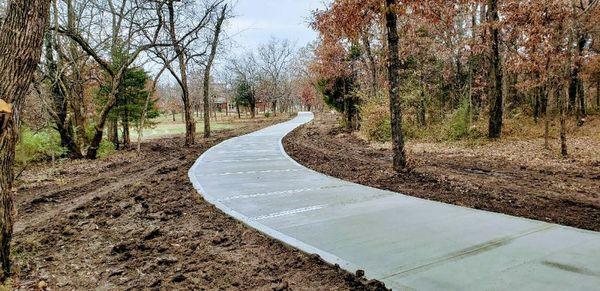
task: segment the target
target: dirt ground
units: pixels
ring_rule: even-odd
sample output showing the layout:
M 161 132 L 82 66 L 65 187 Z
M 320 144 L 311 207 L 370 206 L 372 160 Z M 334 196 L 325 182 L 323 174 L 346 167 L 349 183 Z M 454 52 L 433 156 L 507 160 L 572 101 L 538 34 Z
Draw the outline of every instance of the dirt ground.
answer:
M 191 148 L 181 148 L 182 138 L 166 138 L 145 142 L 141 157 L 131 151 L 121 152 L 99 161 L 69 161 L 32 168 L 23 174 L 17 192 L 18 221 L 13 242 L 15 275 L 10 284 L 16 289 L 158 289 L 289 290 L 364 290 L 382 288 L 377 282 L 369 282 L 323 262 L 318 256 L 304 254 L 257 232 L 234 220 L 204 201 L 188 181 L 187 172 L 198 156 L 210 147 L 227 138 L 252 131 L 270 124 L 274 120 L 253 123 L 238 129 L 223 131 Z
M 571 138 L 570 145 L 574 155 L 569 159 L 556 158 L 553 154 L 542 150 L 542 139 L 528 140 L 510 139 L 470 146 L 458 143 L 426 143 L 408 142 L 407 147 L 412 170 L 398 175 L 392 171 L 391 149 L 385 146 L 373 146 L 356 135 L 340 130 L 334 117 L 330 114 L 318 115 L 316 121 L 295 131 L 285 139 L 285 147 L 289 154 L 301 163 L 317 171 L 361 184 L 403 193 L 409 195 L 452 204 L 534 219 L 596 231 L 600 231 L 600 135 L 593 137 Z

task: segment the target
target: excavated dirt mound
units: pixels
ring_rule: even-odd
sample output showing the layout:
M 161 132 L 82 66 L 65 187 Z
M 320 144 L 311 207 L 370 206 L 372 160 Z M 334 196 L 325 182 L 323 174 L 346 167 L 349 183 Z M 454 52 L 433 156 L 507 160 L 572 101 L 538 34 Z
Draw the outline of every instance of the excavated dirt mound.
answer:
M 318 116 L 316 121 L 293 132 L 284 141 L 286 150 L 291 156 L 302 164 L 317 171 L 336 177 L 372 187 L 390 190 L 421 198 L 555 223 L 591 230 L 600 231 L 600 163 L 598 157 L 576 160 L 557 160 L 552 162 L 527 158 L 522 151 L 532 151 L 541 147 L 524 148 L 530 143 L 520 143 L 516 141 L 500 141 L 483 149 L 453 148 L 448 145 L 425 146 L 417 144 L 409 144 L 408 148 L 412 170 L 398 175 L 392 169 L 391 150 L 384 148 L 375 148 L 355 135 L 339 129 L 334 117 L 328 114 Z
M 16 263 L 12 286 L 19 289 L 174 289 L 285 290 L 289 289 L 332 290 L 375 290 L 383 287 L 376 282 L 370 282 L 325 263 L 317 256 L 308 255 L 286 246 L 239 223 L 204 201 L 188 181 L 187 171 L 201 153 L 222 140 L 258 129 L 270 124 L 261 121 L 239 129 L 221 132 L 191 148 L 182 148 L 182 138 L 167 138 L 144 143 L 142 155 L 138 157 L 135 152 L 122 152 L 98 161 L 69 161 L 54 165 L 39 166 L 24 173 L 17 194 L 18 218 L 13 245 Z

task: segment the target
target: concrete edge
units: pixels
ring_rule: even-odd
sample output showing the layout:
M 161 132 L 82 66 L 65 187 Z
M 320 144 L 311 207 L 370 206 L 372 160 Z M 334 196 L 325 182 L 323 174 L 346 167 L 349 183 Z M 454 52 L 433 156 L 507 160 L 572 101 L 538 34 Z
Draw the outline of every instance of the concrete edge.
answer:
M 257 230 L 262 233 L 270 237 L 280 241 L 287 245 L 300 250 L 308 254 L 318 254 L 325 262 L 332 264 L 337 264 L 343 269 L 349 272 L 354 273 L 361 268 L 356 265 L 340 258 L 330 253 L 317 248 L 303 242 L 280 232 L 259 222 L 255 221 L 220 202 L 220 201 L 206 192 L 194 174 L 194 171 L 211 151 L 219 147 L 223 144 L 239 138 L 235 137 L 224 141 L 212 147 L 203 153 L 195 162 L 188 172 L 188 176 L 194 187 L 205 200 L 219 209 L 228 215 L 236 219 L 246 225 Z M 280 147 L 285 156 L 296 164 L 300 165 L 286 154 L 281 143 L 283 137 L 280 141 Z M 304 124 L 300 123 L 296 128 Z
M 381 191 L 387 192 L 391 194 L 400 195 L 410 199 L 421 200 L 452 207 L 467 209 L 479 212 L 491 213 L 514 219 L 521 219 L 533 222 L 555 226 L 553 227 L 557 228 L 561 228 L 583 233 L 596 234 L 600 233 L 595 231 L 557 224 L 539 220 L 523 217 L 505 214 L 504 213 L 489 211 L 461 206 L 438 201 L 422 198 L 412 196 L 397 192 L 372 187 L 363 185 L 348 181 L 335 177 L 330 176 L 311 169 L 301 164 L 288 155 L 283 145 L 283 140 L 296 129 L 301 126 L 308 124 L 314 120 L 314 113 L 313 118 L 306 122 L 301 124 L 297 127 L 283 136 L 280 140 L 280 150 L 284 156 L 293 162 L 297 165 L 310 172 L 332 179 L 342 182 L 348 183 L 359 186 L 368 188 L 372 188 Z
M 232 141 L 240 137 L 234 137 L 218 144 L 204 152 L 187 173 L 195 188 L 204 199 L 224 212 L 245 224 L 272 238 L 276 239 L 291 247 L 296 248 L 306 253 L 319 255 L 322 259 L 331 264 L 336 264 L 345 270 L 354 273 L 359 269 L 364 270 L 358 266 L 334 255 L 330 253 L 319 249 L 280 232 L 267 226 L 252 220 L 244 215 L 230 208 L 205 192 L 202 186 L 192 172 L 198 167 L 200 163 L 213 149 L 217 148 L 222 144 Z M 598 232 L 545 222 L 522 217 L 511 216 L 506 214 L 475 209 L 411 196 L 391 191 L 380 189 L 376 189 L 397 195 L 401 195 L 411 199 L 427 201 L 452 207 L 463 208 L 481 212 L 493 213 L 499 215 L 514 219 L 522 219 L 543 224 L 549 225 L 556 228 L 563 228 L 578 232 L 598 234 Z M 361 185 L 326 175 L 306 167 L 302 165 L 287 154 L 282 141 L 294 130 L 314 120 L 314 113 L 311 119 L 299 124 L 279 139 L 279 147 L 282 155 L 303 169 L 312 173 L 342 182 L 369 188 L 368 186 Z M 283 124 L 279 123 L 260 130 L 260 131 Z M 371 278 L 378 279 L 371 275 L 366 274 L 366 278 Z M 293 121 L 293 119 L 284 123 Z

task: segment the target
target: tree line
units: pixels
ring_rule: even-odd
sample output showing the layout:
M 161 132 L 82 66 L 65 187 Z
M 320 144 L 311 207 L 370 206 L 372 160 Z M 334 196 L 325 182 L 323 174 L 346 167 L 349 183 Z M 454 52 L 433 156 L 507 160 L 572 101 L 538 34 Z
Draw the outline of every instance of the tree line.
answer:
M 551 119 L 557 117 L 560 122 L 561 155 L 567 156 L 565 120 L 571 116 L 579 126 L 584 126 L 587 115 L 600 111 L 600 19 L 599 0 L 578 1 L 564 0 L 536 1 L 498 0 L 473 1 L 461 0 L 452 1 L 336 0 L 328 3 L 326 8 L 313 13 L 312 27 L 320 33 L 311 59 L 309 85 L 314 87 L 328 104 L 344 114 L 345 125 L 350 129 L 355 130 L 372 123 L 389 127 L 389 135 L 383 135 L 393 143 L 394 169 L 401 171 L 406 168 L 407 160 L 404 145 L 407 120 L 414 120 L 417 126 L 424 128 L 434 123 L 445 122 L 448 113 L 461 112 L 466 124 L 461 134 L 468 133 L 472 124 L 486 118 L 487 137 L 493 139 L 500 138 L 506 118 L 517 114 L 544 121 L 546 146 Z

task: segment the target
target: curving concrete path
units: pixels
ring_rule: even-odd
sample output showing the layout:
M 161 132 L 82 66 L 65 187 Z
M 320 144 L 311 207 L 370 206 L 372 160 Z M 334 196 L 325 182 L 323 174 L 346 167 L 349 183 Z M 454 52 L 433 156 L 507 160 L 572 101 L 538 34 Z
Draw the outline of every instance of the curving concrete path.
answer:
M 365 270 L 367 277 L 381 280 L 389 287 L 400 290 L 600 290 L 600 233 L 587 231 L 525 219 L 434 202 L 358 185 L 323 175 L 299 165 L 284 152 L 281 141 L 286 134 L 314 117 L 309 113 L 300 113 L 298 117 L 290 121 L 223 142 L 203 154 L 189 171 L 189 176 L 197 190 L 210 202 L 233 217 L 266 234 L 309 253 L 316 253 L 330 263 L 335 263 L 352 272 L 358 269 Z

